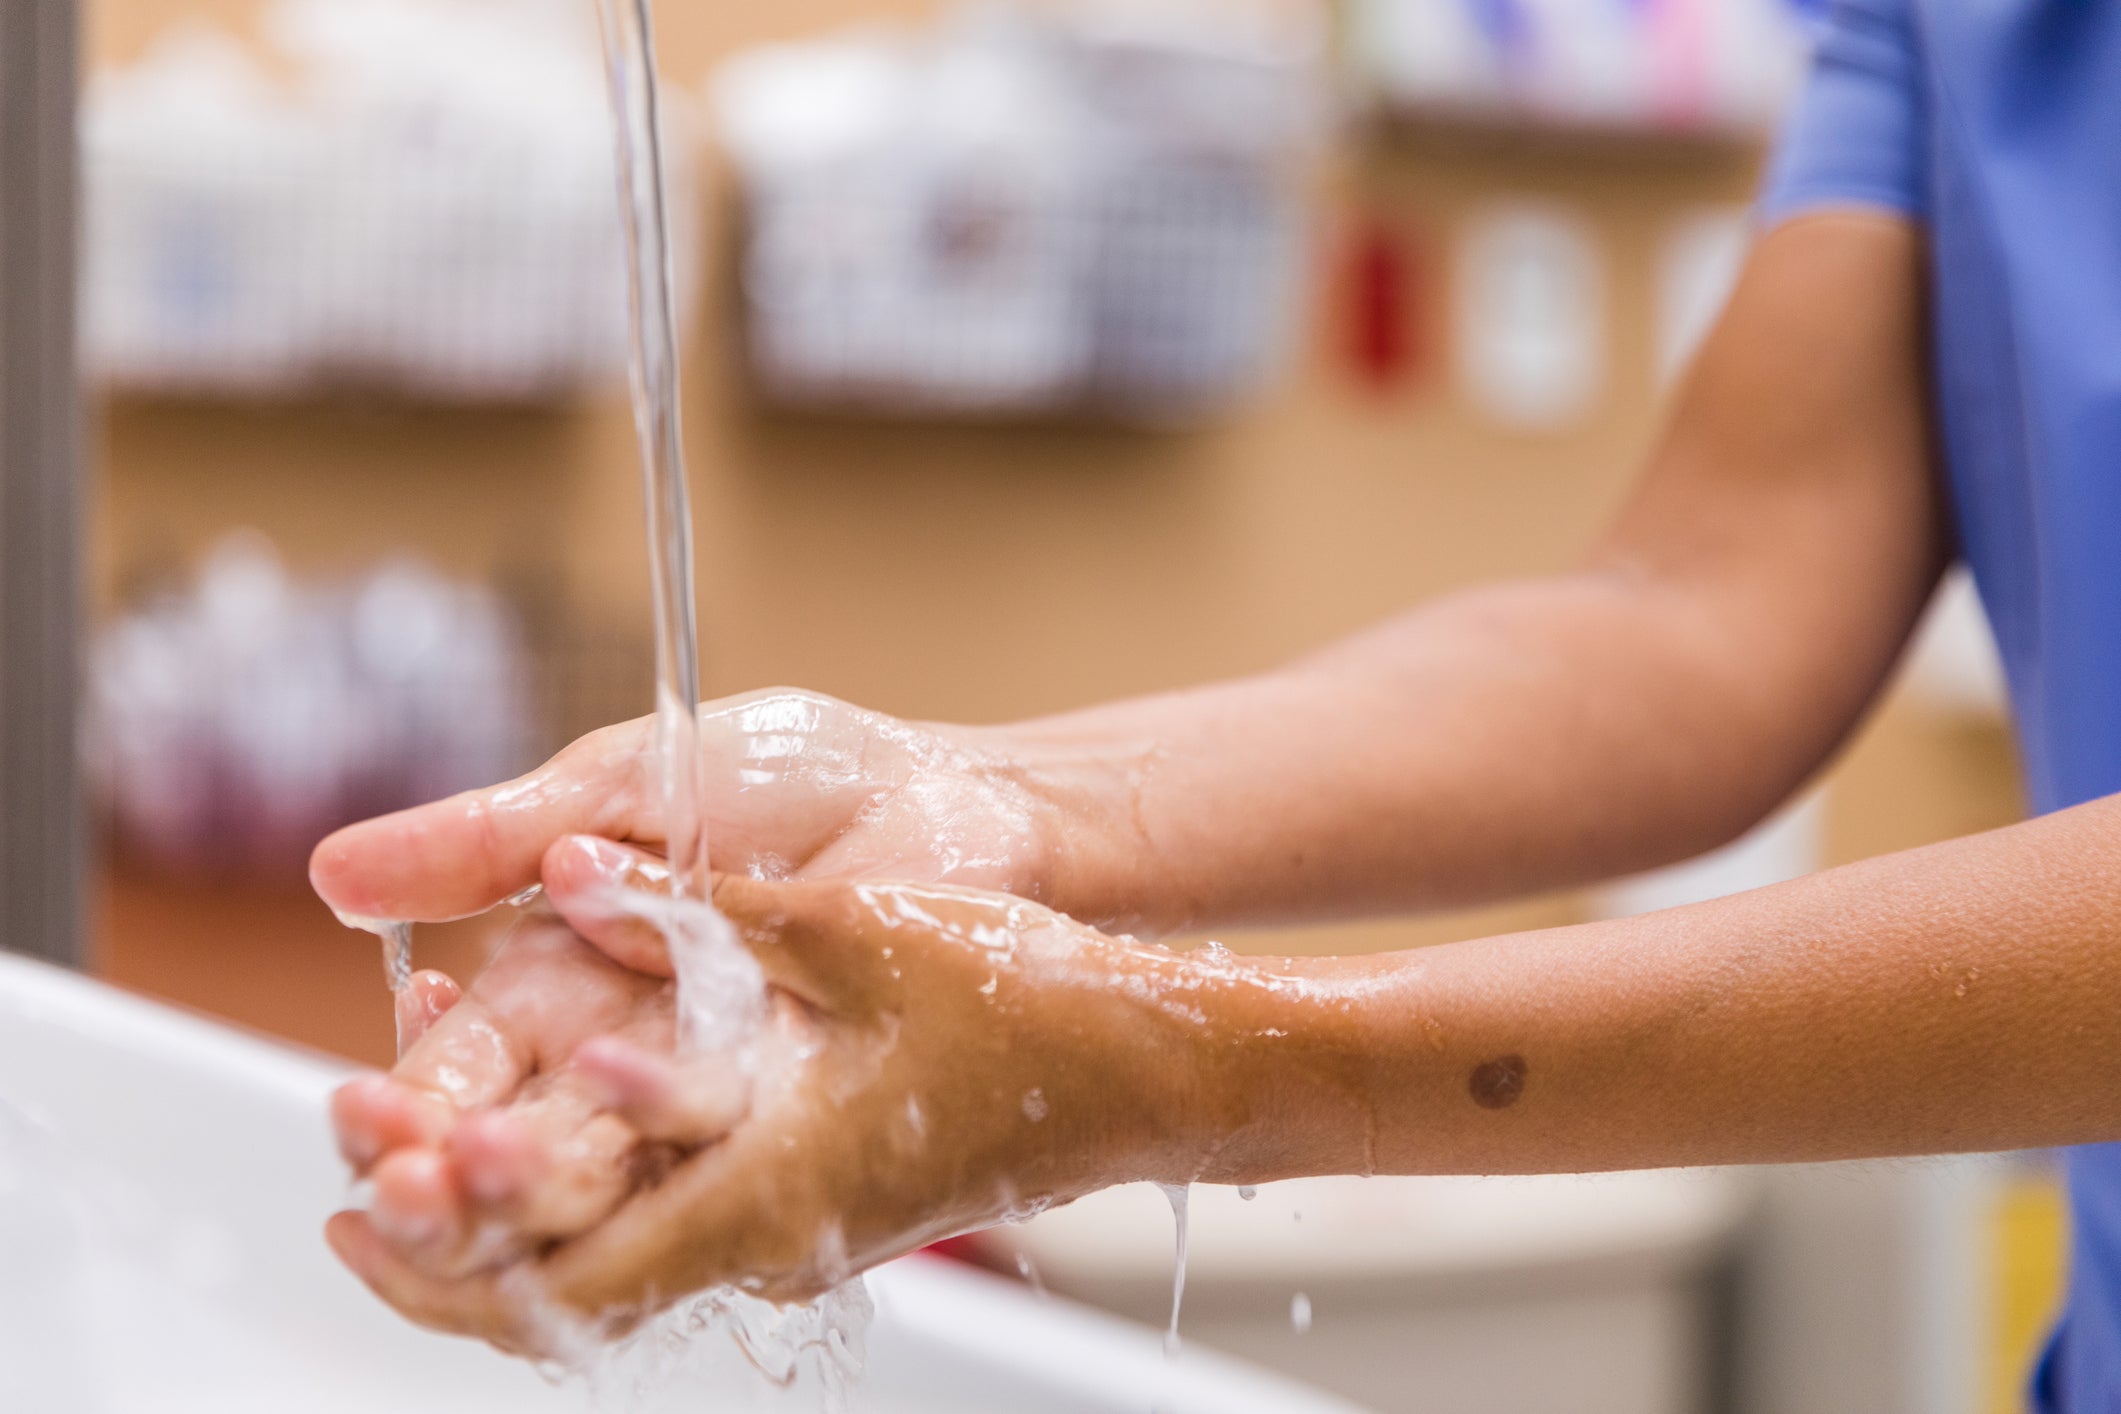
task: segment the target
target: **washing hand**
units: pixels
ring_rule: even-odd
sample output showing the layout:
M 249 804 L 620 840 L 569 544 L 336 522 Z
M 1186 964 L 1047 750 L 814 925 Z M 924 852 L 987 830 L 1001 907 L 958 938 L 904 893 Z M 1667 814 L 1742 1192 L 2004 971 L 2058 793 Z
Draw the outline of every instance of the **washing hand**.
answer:
M 667 954 L 661 936 L 612 899 L 611 886 L 664 889 L 668 873 L 655 857 L 596 839 L 568 839 L 550 850 L 543 876 L 554 909 L 521 925 L 461 1002 L 440 1015 L 390 1077 L 356 1081 L 341 1092 L 334 1112 L 346 1155 L 376 1186 L 373 1212 L 335 1217 L 330 1237 L 344 1260 L 385 1299 L 418 1322 L 535 1351 L 543 1340 L 527 1291 L 582 1315 L 622 1318 L 726 1282 L 781 1300 L 812 1296 L 866 1267 L 929 1242 L 1124 1180 L 1199 1177 L 1243 1118 L 1216 1060 L 1237 1034 L 1216 997 L 1259 991 L 1236 965 L 1111 938 L 1022 900 L 941 887 L 873 882 L 775 883 L 724 876 L 714 896 L 766 973 L 773 1002 L 750 1062 L 676 1052 Z
M 1124 799 L 1131 764 L 1049 745 L 1036 748 L 986 729 L 913 725 L 813 694 L 776 689 L 701 708 L 701 796 L 713 869 L 765 878 L 900 878 L 991 888 L 1053 903 L 1064 886 L 1075 854 L 1104 840 L 1113 800 Z M 521 780 L 351 826 L 322 842 L 312 858 L 311 876 L 320 894 L 342 914 L 436 922 L 481 912 L 537 882 L 544 851 L 563 835 L 586 834 L 659 848 L 664 837 L 653 719 L 644 719 L 591 733 Z
M 626 1037 L 645 1049 L 670 1051 L 674 1029 L 672 1002 L 664 982 L 618 965 L 584 942 L 547 910 L 520 920 L 466 994 L 438 972 L 417 973 L 399 1006 L 415 1014 L 409 1047 L 392 1074 L 354 1080 L 334 1096 L 333 1117 L 343 1155 L 373 1190 L 372 1223 L 414 1267 L 435 1276 L 458 1275 L 508 1262 L 554 1239 L 578 1232 L 605 1216 L 669 1155 L 607 1109 L 603 1081 L 583 1045 L 594 1038 Z M 731 1119 L 743 1109 L 744 1089 L 735 1072 L 720 1072 L 712 1102 L 695 1091 L 690 1109 Z

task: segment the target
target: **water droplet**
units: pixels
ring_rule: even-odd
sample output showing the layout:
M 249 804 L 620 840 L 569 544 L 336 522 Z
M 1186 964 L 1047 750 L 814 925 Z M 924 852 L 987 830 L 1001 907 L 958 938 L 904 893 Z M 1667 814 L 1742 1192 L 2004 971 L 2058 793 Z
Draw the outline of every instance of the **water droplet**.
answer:
M 1258 1191 L 1256 1187 L 1248 1185 L 1238 1186 L 1237 1193 L 1241 1200 L 1250 1202 L 1256 1199 Z
M 1034 1087 L 1023 1095 L 1021 1103 L 1022 1110 L 1027 1119 L 1034 1123 L 1042 1121 L 1049 1112 L 1049 1105 L 1040 1088 Z
M 525 908 L 543 894 L 543 887 L 541 883 L 534 883 L 508 897 L 505 902 L 512 907 Z
M 1020 1251 L 1015 1254 L 1015 1264 L 1020 1276 L 1040 1299 L 1049 1299 L 1050 1295 L 1035 1265 L 1026 1253 Z
M 1292 1297 L 1290 1307 L 1290 1321 L 1292 1330 L 1299 1334 L 1308 1334 L 1312 1327 L 1312 1305 L 1307 1293 L 1297 1292 Z
M 368 918 L 335 910 L 338 920 L 347 927 L 375 934 L 381 941 L 383 968 L 388 989 L 394 997 L 404 993 L 410 985 L 413 969 L 412 940 L 413 925 L 409 922 Z M 400 1013 L 397 1018 L 398 1054 L 402 1056 L 408 1047 L 406 1015 Z
M 1175 1256 L 1171 1315 L 1164 1342 L 1166 1358 L 1176 1355 L 1180 1345 L 1179 1324 L 1187 1272 L 1188 1216 L 1190 1185 L 1157 1184 L 1173 1208 L 1175 1233 Z

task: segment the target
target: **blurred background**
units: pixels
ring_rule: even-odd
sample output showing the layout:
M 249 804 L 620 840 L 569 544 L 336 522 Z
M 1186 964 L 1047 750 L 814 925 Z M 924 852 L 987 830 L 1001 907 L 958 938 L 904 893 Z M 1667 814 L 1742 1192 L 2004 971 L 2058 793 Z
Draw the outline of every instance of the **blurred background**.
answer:
M 998 721 L 1260 668 L 1455 585 L 1567 564 L 1625 494 L 1670 388 L 1743 257 L 1753 175 L 1805 61 L 1812 6 L 1793 0 L 1184 0 L 948 5 L 909 0 L 785 0 L 775 5 L 664 4 L 659 17 L 677 195 L 688 423 L 708 694 L 795 683 L 913 718 Z M 589 0 L 93 0 L 82 102 L 81 344 L 92 391 L 90 746 L 97 815 L 93 966 L 107 978 L 313 1047 L 382 1062 L 392 1029 L 371 939 L 342 930 L 305 887 L 305 853 L 333 825 L 519 772 L 585 729 L 648 710 L 651 652 L 609 136 Z M 2010 1410 L 2060 1276 L 2060 1216 L 2046 1166 L 2025 1158 L 1520 1183 L 1338 1183 L 1199 1197 L 1186 1332 L 1389 1410 L 1934 1411 Z M 2021 805 L 1985 628 L 1963 587 L 1949 590 L 1882 710 L 1818 787 L 1755 837 L 1695 867 L 1483 913 L 1225 939 L 1251 950 L 1375 951 L 1660 906 L 2012 821 Z M 1170 1215 L 1155 1194 L 1119 1193 L 967 1249 L 974 1258 L 1154 1322 L 1168 1306 Z M 420 930 L 421 964 L 473 969 L 486 936 L 478 922 Z

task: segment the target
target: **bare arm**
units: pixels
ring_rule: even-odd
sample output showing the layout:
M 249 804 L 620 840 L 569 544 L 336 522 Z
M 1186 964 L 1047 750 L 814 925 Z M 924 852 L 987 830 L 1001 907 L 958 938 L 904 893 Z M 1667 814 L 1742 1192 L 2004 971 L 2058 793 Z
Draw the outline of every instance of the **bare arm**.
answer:
M 1003 753 L 1049 748 L 1065 760 L 1105 753 L 1122 765 L 1104 791 L 1106 828 L 1077 832 L 1057 865 L 1051 900 L 1077 916 L 1169 928 L 1453 905 L 1610 876 L 1696 854 L 1739 834 L 1798 786 L 1844 738 L 1886 675 L 1942 568 L 1944 545 L 1927 431 L 1919 236 L 1898 219 L 1850 213 L 1806 218 L 1766 234 L 1679 400 L 1676 414 L 1631 505 L 1575 573 L 1475 590 L 1429 605 L 1267 676 L 1131 702 L 1001 731 Z
M 774 1010 L 794 1062 L 763 1061 L 748 1101 L 698 1079 L 729 1074 L 720 1059 L 657 1056 L 613 1036 L 574 1052 L 616 1112 L 590 1121 L 616 1135 L 682 1136 L 687 1157 L 659 1183 L 636 1189 L 632 1166 L 576 1139 L 520 1178 L 495 1164 L 516 1146 L 455 1142 L 446 1113 L 433 1118 L 451 1156 L 381 1135 L 418 1132 L 419 1074 L 457 1030 L 512 1023 L 531 1053 L 569 1009 L 529 1004 L 552 988 L 538 973 L 481 985 L 490 1005 L 445 1014 L 392 1081 L 341 1098 L 347 1152 L 376 1163 L 377 1213 L 335 1218 L 332 1239 L 355 1271 L 416 1320 L 522 1344 L 533 1340 L 499 1270 L 462 1271 L 431 1238 L 544 1214 L 530 1261 L 552 1298 L 591 1313 L 737 1279 L 796 1297 L 921 1243 L 1126 1179 L 1247 1183 L 1313 1173 L 1511 1173 L 1876 1156 L 2102 1141 L 2121 1137 L 2121 817 L 2121 800 L 2106 800 L 2032 822 L 1705 905 L 1616 922 L 1368 958 L 1278 959 L 1170 951 L 1107 936 L 1015 898 L 921 885 L 723 881 L 716 895 L 771 978 L 803 1002 Z M 603 870 L 580 867 L 607 844 L 568 842 L 546 871 L 552 902 L 610 953 L 655 966 L 661 945 L 652 928 L 599 900 Z M 478 1128 L 538 1123 L 538 1101 L 519 1100 Z M 458 1192 L 505 1196 L 497 1212 L 457 1214 Z M 635 977 L 592 958 L 568 973 Z
M 1600 1170 L 1663 1165 L 1812 1160 L 2074 1144 L 2121 1139 L 2121 1105 L 2111 1079 L 2121 1062 L 2121 800 L 2106 800 L 2002 830 L 1879 859 L 1712 903 L 1614 922 L 1454 944 L 1411 955 L 1272 963 L 1311 984 L 1302 1000 L 1243 984 L 1229 988 L 1220 1022 L 1253 1035 L 1282 1029 L 1288 1040 L 1250 1042 L 1241 1061 L 1205 1048 L 1212 1092 L 1225 1107 L 1223 1132 L 1200 1137 L 1214 1176 L 1362 1170 L 1471 1173 Z

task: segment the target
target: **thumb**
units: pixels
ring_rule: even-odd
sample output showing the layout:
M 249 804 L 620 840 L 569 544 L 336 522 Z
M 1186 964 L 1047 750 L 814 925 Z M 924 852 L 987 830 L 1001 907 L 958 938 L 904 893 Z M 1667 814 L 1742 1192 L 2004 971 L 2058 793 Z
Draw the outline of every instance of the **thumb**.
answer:
M 573 832 L 640 838 L 648 826 L 641 803 L 649 797 L 642 765 L 649 724 L 634 722 L 602 730 L 578 741 L 536 771 L 517 780 L 365 821 L 334 832 L 314 849 L 309 874 L 317 893 L 336 910 L 367 917 L 440 922 L 481 913 L 537 881 L 540 857 L 554 839 Z
M 733 924 L 743 945 L 754 955 L 770 983 L 824 1009 L 838 1012 L 855 1004 L 882 977 L 878 944 L 859 890 L 850 885 L 779 883 L 726 874 L 713 876 L 712 904 Z M 660 856 L 594 836 L 571 836 L 555 842 L 545 855 L 543 877 L 549 902 L 575 931 L 619 964 L 652 976 L 674 977 L 669 938 L 657 920 L 672 892 L 672 870 Z
M 567 835 L 553 842 L 543 855 L 541 874 L 547 900 L 573 930 L 617 963 L 641 973 L 667 978 L 675 975 L 667 938 L 639 905 L 637 896 L 667 900 L 671 894 L 671 869 L 662 857 L 591 835 Z

